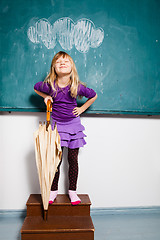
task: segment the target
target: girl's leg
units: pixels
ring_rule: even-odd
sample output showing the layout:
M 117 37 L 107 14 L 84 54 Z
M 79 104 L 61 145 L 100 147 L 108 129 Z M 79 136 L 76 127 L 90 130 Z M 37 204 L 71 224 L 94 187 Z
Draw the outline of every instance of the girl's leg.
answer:
M 77 185 L 78 173 L 78 156 L 79 148 L 73 149 L 68 148 L 68 154 L 69 170 L 69 196 L 71 200 L 72 205 L 76 205 L 80 203 L 81 201 L 77 195 L 76 192 Z
M 75 192 L 77 187 L 78 171 L 78 156 L 79 148 L 73 149 L 68 148 L 68 154 L 69 170 L 69 190 L 74 190 Z
M 50 195 L 49 204 L 52 204 L 57 196 L 58 192 L 58 184 L 60 172 L 60 167 L 62 160 L 61 161 L 57 169 L 57 173 L 56 171 L 55 176 L 52 184 L 51 189 Z M 62 146 L 62 150 L 63 152 L 63 148 Z
M 55 176 L 53 180 L 52 186 L 51 187 L 51 191 L 55 191 L 58 190 L 58 184 L 60 173 L 60 168 L 62 161 L 63 160 L 61 160 L 58 166 L 57 171 L 55 174 Z

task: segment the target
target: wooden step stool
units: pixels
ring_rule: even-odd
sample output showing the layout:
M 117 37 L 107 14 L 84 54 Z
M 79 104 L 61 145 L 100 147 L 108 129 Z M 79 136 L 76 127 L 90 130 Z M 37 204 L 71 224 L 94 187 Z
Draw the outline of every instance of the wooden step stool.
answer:
M 84 194 L 79 194 L 81 201 L 80 205 L 72 206 L 71 204 L 68 195 L 63 194 L 59 194 L 53 204 L 49 205 L 48 212 L 48 216 L 47 221 L 43 221 L 43 208 L 41 196 L 40 194 L 31 194 L 27 202 L 27 215 L 24 221 L 23 225 L 21 229 L 21 240 L 81 240 L 94 240 L 94 228 L 90 214 L 90 207 L 91 203 L 88 195 Z

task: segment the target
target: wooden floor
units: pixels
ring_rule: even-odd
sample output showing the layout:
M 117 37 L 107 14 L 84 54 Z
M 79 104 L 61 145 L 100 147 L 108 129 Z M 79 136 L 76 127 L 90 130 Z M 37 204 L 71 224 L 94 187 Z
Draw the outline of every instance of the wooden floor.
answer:
M 91 214 L 95 229 L 95 240 L 160 240 L 160 213 L 148 213 L 132 214 L 106 214 L 101 212 L 100 215 L 98 213 L 94 214 L 94 209 Z M 25 217 L 24 213 L 18 212 L 17 213 L 13 212 L 0 212 L 0 240 L 21 240 L 20 234 L 21 236 L 20 231 Z

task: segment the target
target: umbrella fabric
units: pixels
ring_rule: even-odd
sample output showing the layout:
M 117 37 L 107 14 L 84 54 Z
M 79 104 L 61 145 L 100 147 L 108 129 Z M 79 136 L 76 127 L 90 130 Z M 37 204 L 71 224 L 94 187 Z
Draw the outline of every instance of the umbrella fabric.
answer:
M 58 134 L 56 123 L 53 131 L 50 124 L 47 130 L 46 129 L 46 125 L 44 124 L 40 124 L 38 130 L 34 133 L 35 141 L 35 145 L 36 161 L 38 172 L 39 180 L 41 191 L 42 199 L 44 210 L 48 210 L 48 206 L 50 193 L 51 186 L 58 166 L 61 160 L 62 150 L 61 151 L 60 139 L 59 132 Z

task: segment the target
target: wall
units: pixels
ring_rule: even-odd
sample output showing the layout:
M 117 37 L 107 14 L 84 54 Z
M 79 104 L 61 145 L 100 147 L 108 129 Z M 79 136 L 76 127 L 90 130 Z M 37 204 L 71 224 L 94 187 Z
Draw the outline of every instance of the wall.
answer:
M 79 170 L 78 193 L 88 193 L 91 199 L 93 207 L 119 207 L 142 206 L 160 206 L 160 150 L 159 146 L 160 140 L 160 119 L 147 118 L 111 117 L 97 117 L 83 116 L 81 119 L 86 129 L 87 139 L 87 145 L 79 151 Z M 35 160 L 33 132 L 37 129 L 39 121 L 45 119 L 45 113 L 4 113 L 0 112 L 0 150 L 1 154 L 0 163 L 0 209 L 24 209 L 30 193 L 40 193 Z M 59 186 L 59 192 L 64 194 L 67 190 L 67 167 L 66 157 L 64 157 L 63 165 L 61 167 L 61 174 Z

